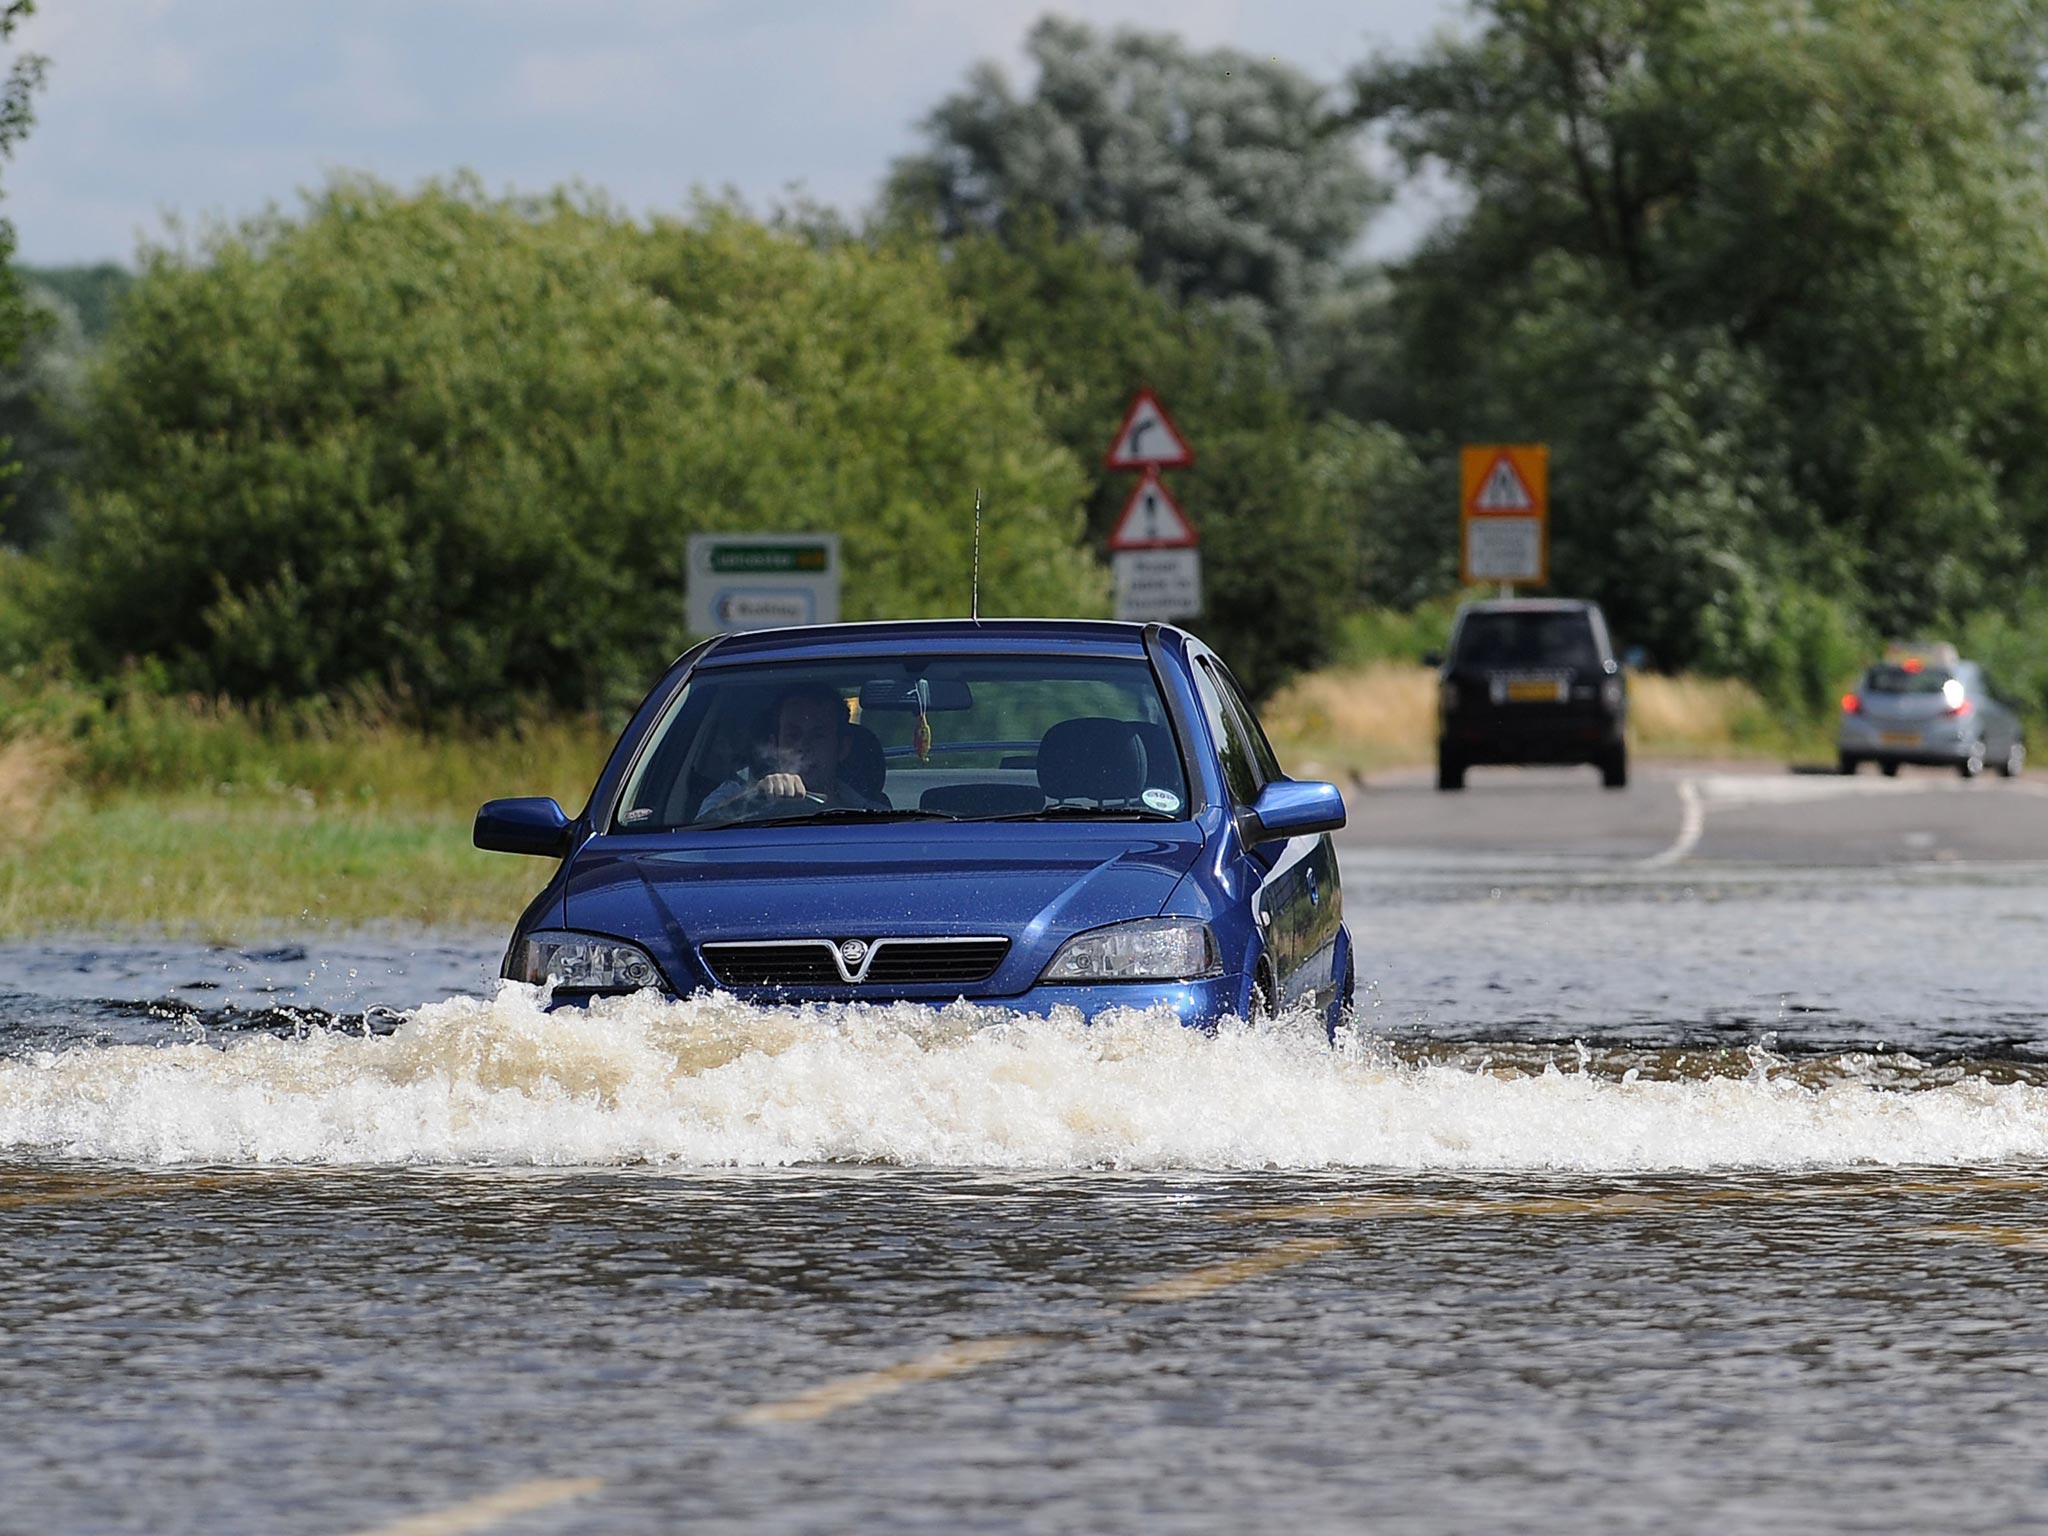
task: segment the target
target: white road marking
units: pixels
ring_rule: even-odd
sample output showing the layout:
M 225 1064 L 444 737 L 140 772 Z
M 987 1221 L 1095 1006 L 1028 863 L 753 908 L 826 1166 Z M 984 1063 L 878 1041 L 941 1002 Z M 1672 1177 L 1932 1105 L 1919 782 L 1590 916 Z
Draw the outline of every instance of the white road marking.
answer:
M 1916 777 L 1911 779 L 1791 773 L 1782 774 L 1714 774 L 1683 778 L 1678 787 L 1682 821 L 1673 842 L 1658 852 L 1635 862 L 1639 869 L 1665 868 L 1686 858 L 1701 841 L 1709 808 L 1800 805 L 1847 796 L 1909 795 L 1955 791 L 1966 787 L 1963 781 Z
M 1677 791 L 1682 813 L 1680 829 L 1674 841 L 1659 853 L 1638 861 L 1640 868 L 1659 868 L 1674 864 L 1688 855 L 1697 844 L 1704 830 L 1705 813 L 1702 799 L 1695 780 L 1688 778 L 1680 781 Z
M 585 1477 L 534 1480 L 442 1509 L 413 1516 L 359 1533 L 358 1536 L 459 1536 L 584 1496 L 603 1486 L 601 1478 Z

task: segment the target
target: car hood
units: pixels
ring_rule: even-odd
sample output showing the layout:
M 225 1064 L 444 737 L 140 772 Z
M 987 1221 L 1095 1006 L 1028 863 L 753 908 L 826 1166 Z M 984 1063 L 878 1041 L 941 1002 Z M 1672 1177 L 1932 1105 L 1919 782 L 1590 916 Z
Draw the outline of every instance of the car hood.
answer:
M 1060 942 L 1077 931 L 1160 912 L 1204 845 L 1196 823 L 1097 823 L 937 826 L 929 825 L 727 828 L 706 832 L 592 838 L 573 858 L 565 893 L 567 926 L 629 938 L 651 949 L 681 990 L 708 983 L 695 947 L 709 941 L 944 935 L 1002 935 L 1011 938 L 1014 969 L 1034 976 Z

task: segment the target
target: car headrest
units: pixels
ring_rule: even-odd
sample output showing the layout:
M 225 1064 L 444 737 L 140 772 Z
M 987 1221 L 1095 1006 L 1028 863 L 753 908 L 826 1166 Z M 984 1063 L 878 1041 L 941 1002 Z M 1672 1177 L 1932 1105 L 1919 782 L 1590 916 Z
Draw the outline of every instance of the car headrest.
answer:
M 847 724 L 844 728 L 848 745 L 839 767 L 840 776 L 845 782 L 868 796 L 878 798 L 882 795 L 886 771 L 885 753 L 880 738 L 868 727 L 857 724 Z
M 1054 724 L 1041 738 L 1036 765 L 1039 787 L 1054 802 L 1067 800 L 1128 801 L 1136 799 L 1145 787 L 1145 751 L 1136 731 L 1129 722 L 1102 717 L 1083 717 Z

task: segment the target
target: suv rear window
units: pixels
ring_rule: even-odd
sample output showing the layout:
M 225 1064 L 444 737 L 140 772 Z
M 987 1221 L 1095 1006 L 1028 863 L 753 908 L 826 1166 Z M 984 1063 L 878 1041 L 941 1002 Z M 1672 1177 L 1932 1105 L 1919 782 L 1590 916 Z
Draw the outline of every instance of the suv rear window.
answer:
M 1459 666 L 1499 670 L 1551 669 L 1597 670 L 1601 664 L 1595 645 L 1589 615 L 1584 612 L 1518 612 L 1497 611 L 1468 613 L 1459 628 L 1454 659 Z

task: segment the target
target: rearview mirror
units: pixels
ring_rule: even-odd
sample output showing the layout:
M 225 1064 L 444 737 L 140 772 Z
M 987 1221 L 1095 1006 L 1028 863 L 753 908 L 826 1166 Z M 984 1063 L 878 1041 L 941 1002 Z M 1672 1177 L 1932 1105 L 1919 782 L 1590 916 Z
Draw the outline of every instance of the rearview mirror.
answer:
M 473 831 L 474 846 L 486 850 L 560 858 L 569 852 L 571 822 L 557 801 L 550 797 L 524 797 L 493 800 L 484 804 L 476 815 Z
M 1334 831 L 1345 824 L 1346 813 L 1341 793 L 1333 783 L 1283 780 L 1267 784 L 1251 808 L 1246 842 L 1255 845 L 1284 838 Z
M 1444 660 L 1443 652 L 1434 650 L 1424 652 L 1421 659 L 1423 665 L 1432 669 L 1441 668 Z
M 919 682 L 925 683 L 922 705 L 925 712 L 952 712 L 968 710 L 973 707 L 973 695 L 968 682 L 955 678 L 902 680 L 885 678 L 864 682 L 860 691 L 861 712 L 916 712 L 920 709 Z

